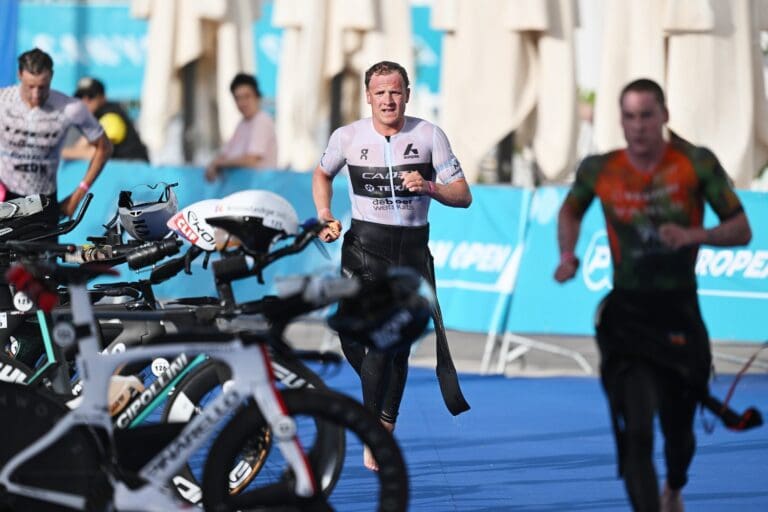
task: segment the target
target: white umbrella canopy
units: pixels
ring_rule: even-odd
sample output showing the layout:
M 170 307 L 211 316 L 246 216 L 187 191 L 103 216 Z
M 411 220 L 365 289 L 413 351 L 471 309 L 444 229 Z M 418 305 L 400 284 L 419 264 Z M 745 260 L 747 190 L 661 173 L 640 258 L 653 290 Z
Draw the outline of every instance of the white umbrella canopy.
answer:
M 148 51 L 142 92 L 139 128 L 143 139 L 153 155 L 160 153 L 166 143 L 166 133 L 170 120 L 180 111 L 182 99 L 181 69 L 194 61 L 197 65 L 194 88 L 196 116 L 196 145 L 209 146 L 216 145 L 231 135 L 240 117 L 229 92 L 229 83 L 237 72 L 253 73 L 255 66 L 252 25 L 260 13 L 260 0 L 132 0 L 131 9 L 133 17 L 148 19 Z M 211 126 L 219 126 L 218 134 L 211 130 Z
M 603 152 L 624 146 L 625 142 L 620 125 L 620 113 L 618 98 L 622 88 L 630 81 L 639 78 L 648 78 L 664 85 L 664 36 L 661 13 L 666 0 L 648 0 L 641 2 L 629 2 L 613 0 L 604 0 L 603 5 L 603 29 L 600 60 L 600 71 L 594 111 L 594 143 L 597 150 Z
M 411 32 L 409 0 L 320 0 L 309 2 L 301 0 L 275 0 L 272 24 L 283 29 L 282 46 L 278 74 L 276 121 L 279 144 L 278 165 L 299 170 L 309 170 L 315 167 L 327 141 L 329 133 L 332 80 L 340 73 L 350 74 L 354 81 L 349 87 L 350 93 L 343 96 L 341 109 L 345 114 L 345 123 L 366 113 L 362 81 L 364 70 L 379 60 L 395 60 L 412 72 L 414 62 Z
M 578 25 L 578 10 L 576 2 L 571 0 L 557 0 L 551 1 L 527 0 L 527 2 L 514 1 L 509 24 L 524 37 L 534 37 L 537 48 L 539 76 L 538 91 L 533 133 L 533 147 L 535 159 L 540 171 L 547 180 L 559 180 L 571 171 L 576 159 L 576 147 L 578 136 L 578 117 L 577 113 L 578 93 L 576 81 L 575 29 Z M 540 23 L 519 23 L 524 20 L 523 10 L 529 13 L 545 14 Z M 525 3 L 543 4 L 541 9 L 535 9 Z M 532 27 L 539 27 L 532 35 Z
M 712 0 L 704 4 L 710 11 L 711 24 L 702 30 L 682 19 L 677 25 L 668 24 L 667 91 L 670 114 L 670 127 L 686 139 L 712 149 L 738 187 L 748 187 L 757 174 L 768 161 L 768 114 L 763 72 L 763 59 L 759 41 L 760 31 L 768 29 L 768 2 L 761 0 Z
M 649 0 L 650 4 L 605 0 L 601 69 L 595 111 L 595 145 L 599 151 L 607 151 L 625 145 L 620 125 L 618 98 L 621 88 L 631 80 L 642 77 L 654 79 L 665 88 L 670 116 L 670 128 L 693 143 L 706 146 L 713 150 L 737 186 L 746 187 L 768 160 L 768 110 L 764 85 L 762 56 L 758 39 L 760 30 L 768 29 L 768 2 L 762 0 Z
M 574 161 L 577 132 L 577 95 L 574 61 L 574 29 L 577 23 L 577 6 L 573 0 L 526 0 L 522 1 L 490 0 L 479 2 L 468 0 L 435 0 L 433 7 L 431 24 L 435 28 L 444 31 L 441 85 L 441 124 L 451 138 L 455 153 L 462 163 L 467 179 L 476 182 L 482 159 L 490 149 L 509 133 L 522 128 L 521 133 L 531 133 L 538 166 L 548 179 L 554 179 L 568 172 Z

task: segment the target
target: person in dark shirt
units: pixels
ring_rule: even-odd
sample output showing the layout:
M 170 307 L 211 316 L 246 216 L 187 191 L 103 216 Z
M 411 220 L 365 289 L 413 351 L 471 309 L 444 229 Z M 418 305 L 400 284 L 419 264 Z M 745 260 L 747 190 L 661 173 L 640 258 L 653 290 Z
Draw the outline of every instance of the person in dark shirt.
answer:
M 77 87 L 74 96 L 82 100 L 89 110 L 98 120 L 113 145 L 113 159 L 137 160 L 149 162 L 148 152 L 130 118 L 123 108 L 118 104 L 107 100 L 104 84 L 99 80 L 89 77 L 84 77 L 78 81 Z M 90 159 L 93 149 L 81 138 L 71 146 L 64 148 L 61 156 L 65 159 Z
M 627 84 L 620 95 L 621 121 L 627 144 L 625 148 L 585 158 L 577 170 L 576 179 L 559 212 L 558 225 L 559 262 L 553 278 L 562 283 L 575 277 L 580 262 L 574 253 L 584 214 L 594 199 L 599 199 L 606 222 L 613 265 L 613 289 L 597 308 L 596 329 L 602 384 L 609 403 L 617 445 L 619 469 L 634 510 L 646 512 L 682 512 L 684 508 L 681 491 L 688 480 L 688 469 L 695 453 L 694 417 L 697 404 L 706 397 L 712 357 L 708 336 L 699 307 L 695 271 L 696 254 L 701 245 L 724 246 L 746 245 L 751 239 L 751 228 L 741 203 L 717 157 L 707 148 L 695 146 L 671 132 L 668 139 L 663 134 L 669 116 L 661 87 L 649 79 L 639 79 Z M 654 419 L 657 414 L 663 435 L 666 469 L 665 482 L 661 497 L 653 459 Z M 705 228 L 703 224 L 705 202 L 720 219 L 717 225 Z

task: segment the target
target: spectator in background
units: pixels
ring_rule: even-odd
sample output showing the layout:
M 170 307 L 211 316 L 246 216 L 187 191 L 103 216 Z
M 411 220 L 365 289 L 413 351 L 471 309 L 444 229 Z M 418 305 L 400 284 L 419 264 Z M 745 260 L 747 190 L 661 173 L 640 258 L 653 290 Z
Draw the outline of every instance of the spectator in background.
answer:
M 596 317 L 596 336 L 601 357 L 600 368 L 602 383 L 610 408 L 618 452 L 619 472 L 635 511 L 683 512 L 681 491 L 688 479 L 688 469 L 695 453 L 694 418 L 697 404 L 708 395 L 708 380 L 712 359 L 708 335 L 699 309 L 695 266 L 699 245 L 732 246 L 748 244 L 752 233 L 743 207 L 718 159 L 710 150 L 692 145 L 674 134 L 666 141 L 663 131 L 669 117 L 662 88 L 650 79 L 639 79 L 626 85 L 619 98 L 622 126 L 627 144 L 626 148 L 586 158 L 577 169 L 576 179 L 558 214 L 558 240 L 561 257 L 553 278 L 562 283 L 575 277 L 579 262 L 574 253 L 583 216 L 594 199 L 599 198 L 605 218 L 613 264 L 613 289 L 600 304 Z M 654 462 L 654 419 L 657 414 L 664 439 L 666 478 L 661 497 Z M 702 226 L 705 201 L 721 219 L 719 224 L 708 229 Z
M 71 216 L 93 182 L 101 172 L 112 152 L 112 145 L 98 122 L 82 102 L 50 88 L 53 72 L 53 61 L 48 54 L 36 48 L 20 55 L 18 71 L 19 84 L 0 89 L 0 201 L 28 195 L 41 194 L 47 196 L 49 207 L 43 212 L 46 222 L 58 224 L 59 212 L 59 203 L 57 199 L 57 172 L 65 134 L 70 126 L 75 127 L 82 133 L 93 148 L 93 153 L 86 173 L 79 185 L 71 194 L 61 201 L 61 213 Z
M 277 165 L 277 140 L 273 119 L 261 109 L 261 94 L 256 78 L 252 75 L 240 73 L 235 76 L 230 85 L 230 89 L 238 109 L 243 117 L 238 124 L 232 137 L 225 145 L 219 154 L 206 168 L 205 176 L 208 181 L 215 181 L 224 168 L 234 168 L 275 169 Z
M 112 158 L 117 159 L 149 161 L 147 148 L 142 142 L 129 116 L 120 105 L 107 99 L 104 85 L 101 81 L 91 77 L 84 77 L 78 81 L 77 88 L 73 96 L 81 99 L 88 109 L 98 120 L 114 148 Z M 93 157 L 94 150 L 85 137 L 81 137 L 71 146 L 65 147 L 61 154 L 64 159 L 89 159 Z

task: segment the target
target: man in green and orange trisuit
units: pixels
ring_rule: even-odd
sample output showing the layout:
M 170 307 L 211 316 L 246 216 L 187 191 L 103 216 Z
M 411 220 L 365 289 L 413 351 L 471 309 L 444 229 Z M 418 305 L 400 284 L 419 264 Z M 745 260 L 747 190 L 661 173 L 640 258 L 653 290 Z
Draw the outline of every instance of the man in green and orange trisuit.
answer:
M 600 200 L 606 223 L 614 269 L 613 289 L 598 306 L 596 335 L 601 357 L 601 379 L 609 404 L 617 445 L 619 469 L 635 511 L 683 511 L 682 491 L 695 450 L 693 422 L 697 404 L 706 397 L 711 361 L 709 339 L 698 305 L 695 263 L 699 245 L 730 246 L 748 244 L 752 234 L 745 212 L 716 156 L 708 149 L 692 145 L 674 134 L 665 139 L 664 128 L 669 116 L 661 87 L 649 79 L 640 79 L 627 84 L 620 95 L 621 122 L 627 144 L 626 148 L 586 158 L 579 166 L 574 183 L 560 210 L 558 222 L 559 263 L 553 276 L 560 283 L 575 277 L 579 262 L 574 253 L 583 215 L 596 195 Z M 653 420 L 658 413 L 665 444 L 666 479 L 661 496 L 653 459 Z M 717 226 L 705 229 L 702 224 L 705 200 L 721 220 Z

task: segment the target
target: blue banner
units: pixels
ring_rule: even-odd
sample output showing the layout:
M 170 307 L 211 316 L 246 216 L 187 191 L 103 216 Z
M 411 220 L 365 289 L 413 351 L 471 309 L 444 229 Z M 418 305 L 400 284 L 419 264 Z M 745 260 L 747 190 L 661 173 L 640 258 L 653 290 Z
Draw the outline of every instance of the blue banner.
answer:
M 140 98 L 145 61 L 147 22 L 131 17 L 128 1 L 125 5 L 66 3 L 44 3 L 22 1 L 19 14 L 18 53 L 37 47 L 50 54 L 54 62 L 53 88 L 67 94 L 73 94 L 78 79 L 87 75 L 97 77 L 104 82 L 109 96 L 115 100 L 134 100 Z
M 440 82 L 440 65 L 442 53 L 442 31 L 431 29 L 430 20 L 431 7 L 424 5 L 413 5 L 411 9 L 412 22 L 413 42 L 415 53 L 415 86 L 420 92 L 438 93 Z
M 513 297 L 508 332 L 577 335 L 594 335 L 594 315 L 597 304 L 612 287 L 612 265 L 603 216 L 598 201 L 593 203 L 584 218 L 576 251 L 581 263 L 577 276 L 565 284 L 555 282 L 553 276 L 559 257 L 556 233 L 557 213 L 567 191 L 566 187 L 542 187 L 536 190 L 532 203 L 526 240 L 526 247 Z M 762 342 L 767 338 L 762 320 L 768 295 L 768 235 L 763 227 L 768 211 L 764 193 L 738 191 L 752 226 L 753 240 L 748 246 L 741 248 L 701 247 L 696 265 L 702 311 L 712 339 Z M 717 217 L 707 208 L 704 224 L 710 227 L 717 224 Z
M 478 332 L 485 332 L 502 329 L 505 322 L 523 248 L 523 241 L 530 194 L 528 190 L 499 186 L 472 187 L 473 203 L 469 209 L 448 208 L 434 201 L 430 211 L 430 247 L 434 258 L 439 301 L 442 309 L 446 327 L 453 329 Z
M 753 236 L 750 244 L 746 247 L 726 248 L 706 246 L 699 250 L 696 266 L 696 271 L 699 287 L 698 291 L 703 315 L 712 339 L 760 342 L 768 339 L 764 319 L 768 297 L 768 231 L 765 226 L 768 215 L 768 204 L 765 193 L 745 191 L 737 191 L 750 221 Z M 705 225 L 714 226 L 718 222 L 715 214 L 708 208 L 705 217 Z
M 282 34 L 282 28 L 273 26 L 271 22 L 273 1 L 262 2 L 261 9 L 261 16 L 254 25 L 253 34 L 256 57 L 256 72 L 261 92 L 266 99 L 265 106 L 274 116 L 274 99 L 276 95 L 277 72 L 281 50 Z
M 596 203 L 591 206 L 583 221 L 581 235 L 576 250 L 582 261 L 581 267 L 575 279 L 561 285 L 554 280 L 553 275 L 559 259 L 556 230 L 558 211 L 567 191 L 566 187 L 540 187 L 535 192 L 531 203 L 524 252 L 512 302 L 507 331 L 519 333 L 535 333 L 593 335 L 592 319 L 596 305 L 605 293 L 605 286 L 610 286 L 611 280 L 610 254 L 605 254 L 602 248 L 606 248 L 601 213 Z
M 17 0 L 5 0 L 0 3 L 0 87 L 11 85 L 15 83 L 18 66 L 16 61 L 17 55 L 17 38 L 18 16 L 19 5 Z

